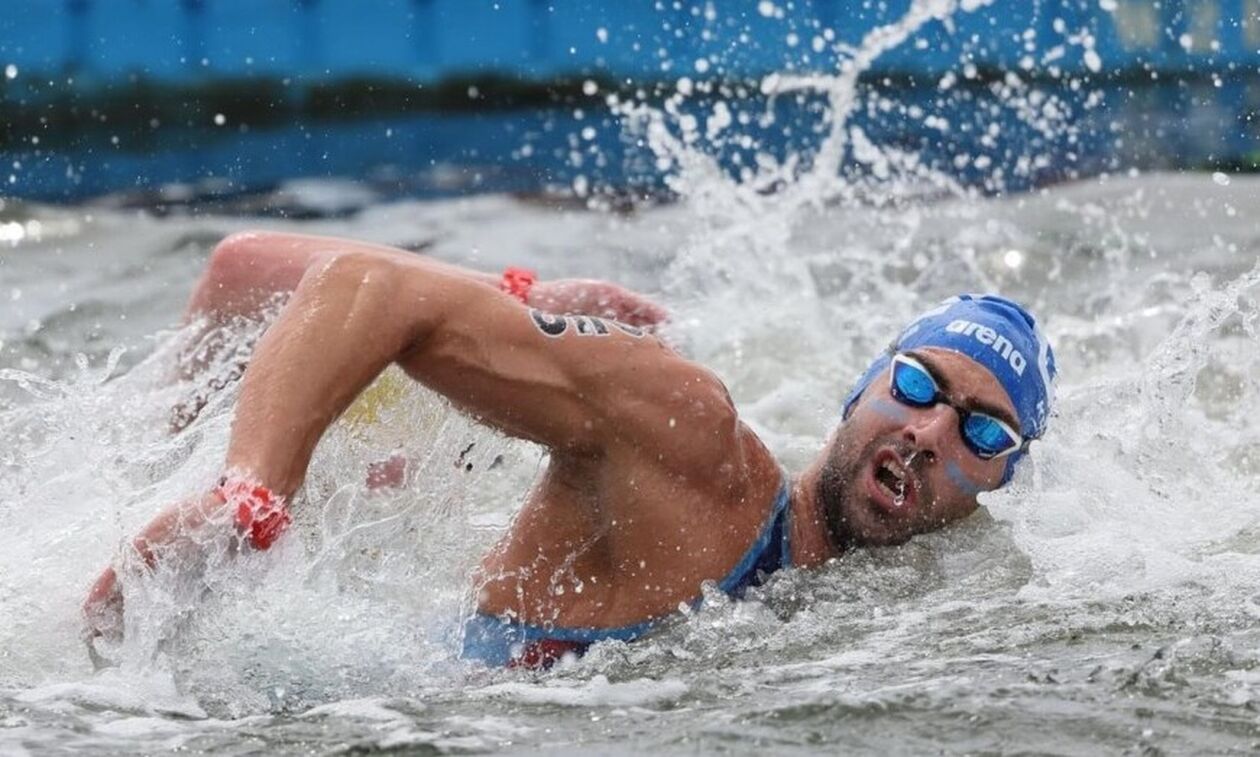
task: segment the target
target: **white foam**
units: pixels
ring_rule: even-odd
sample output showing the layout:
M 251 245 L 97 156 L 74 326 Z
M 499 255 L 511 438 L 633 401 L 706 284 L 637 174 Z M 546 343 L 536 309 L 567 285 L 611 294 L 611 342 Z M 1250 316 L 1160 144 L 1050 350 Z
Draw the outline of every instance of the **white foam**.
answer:
M 389 722 L 407 719 L 405 715 L 389 707 L 392 700 L 377 698 L 366 698 L 340 701 L 312 708 L 301 714 L 301 718 L 311 718 L 326 717 Z
M 512 682 L 491 685 L 472 692 L 474 697 L 498 698 L 528 704 L 551 704 L 569 707 L 622 707 L 658 705 L 677 701 L 686 695 L 689 689 L 688 684 L 676 679 L 652 680 L 643 678 L 624 682 L 610 682 L 606 676 L 597 673 L 588 681 L 547 680 L 534 683 Z
M 123 674 L 116 671 L 107 671 L 88 681 L 46 684 L 29 688 L 13 695 L 16 701 L 33 704 L 71 703 L 79 707 L 129 713 L 142 713 L 150 715 L 173 715 L 190 719 L 203 719 L 208 716 L 195 699 L 179 693 L 169 675 L 156 674 L 139 676 Z

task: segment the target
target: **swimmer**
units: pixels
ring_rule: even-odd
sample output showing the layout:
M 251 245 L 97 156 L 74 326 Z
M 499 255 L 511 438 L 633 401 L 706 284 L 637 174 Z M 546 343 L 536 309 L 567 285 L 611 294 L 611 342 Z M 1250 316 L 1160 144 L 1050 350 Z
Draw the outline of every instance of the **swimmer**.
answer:
M 548 448 L 547 463 L 501 540 L 483 557 L 476 575 L 477 610 L 464 626 L 463 656 L 494 666 L 545 667 L 602 639 L 638 639 L 699 598 L 706 580 L 735 597 L 783 567 L 816 568 L 856 547 L 896 545 L 966 517 L 978 508 L 977 494 L 1004 486 L 1047 424 L 1055 369 L 1053 354 L 1031 315 L 1011 300 L 989 295 L 960 295 L 919 316 L 862 375 L 838 409 L 842 419 L 813 463 L 791 478 L 741 419 L 723 383 L 708 369 L 682 357 L 651 333 L 665 311 L 627 290 L 598 281 L 548 284 L 514 268 L 500 279 L 380 246 L 316 237 L 260 233 L 231 236 L 219 245 L 191 304 L 192 311 L 243 312 L 277 291 L 293 289 L 288 302 L 258 342 L 244 376 L 219 485 L 158 515 L 131 543 L 142 564 L 155 571 L 215 528 L 231 532 L 238 550 L 265 550 L 285 535 L 291 500 L 304 481 L 313 451 L 326 430 L 382 371 L 393 364 L 487 426 Z M 98 578 L 84 606 L 89 636 L 121 633 L 123 574 L 111 567 Z M 577 578 L 584 590 L 556 593 L 552 587 Z

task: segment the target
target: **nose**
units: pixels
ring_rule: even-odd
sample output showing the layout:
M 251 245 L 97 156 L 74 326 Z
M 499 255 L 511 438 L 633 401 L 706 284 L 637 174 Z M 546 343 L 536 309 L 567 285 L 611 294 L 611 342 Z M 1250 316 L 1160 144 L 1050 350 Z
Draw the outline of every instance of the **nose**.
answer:
M 943 402 L 930 407 L 912 411 L 906 421 L 902 431 L 903 439 L 908 442 L 917 450 L 925 454 L 929 461 L 940 459 L 958 424 L 956 411 Z

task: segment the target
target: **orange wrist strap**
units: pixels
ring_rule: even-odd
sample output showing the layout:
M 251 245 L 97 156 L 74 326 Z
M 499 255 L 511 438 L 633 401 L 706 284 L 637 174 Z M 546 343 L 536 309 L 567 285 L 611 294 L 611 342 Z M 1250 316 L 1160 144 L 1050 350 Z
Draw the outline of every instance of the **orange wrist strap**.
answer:
M 292 521 L 284 498 L 277 496 L 267 488 L 240 478 L 223 477 L 215 491 L 233 511 L 234 521 L 238 530 L 256 550 L 268 550 Z
M 528 269 L 516 267 L 508 267 L 504 272 L 500 284 L 500 289 L 516 298 L 524 304 L 528 304 L 528 294 L 538 279 L 535 272 Z

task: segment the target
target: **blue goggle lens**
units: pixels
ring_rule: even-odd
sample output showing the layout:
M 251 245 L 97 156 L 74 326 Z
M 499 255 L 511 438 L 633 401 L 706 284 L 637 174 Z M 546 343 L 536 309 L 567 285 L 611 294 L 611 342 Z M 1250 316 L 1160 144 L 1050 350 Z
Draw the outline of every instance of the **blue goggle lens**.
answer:
M 980 413 L 970 413 L 963 421 L 963 436 L 981 457 L 992 457 L 1020 444 L 1019 440 L 1012 438 L 1001 423 L 990 416 Z
M 930 406 L 936 403 L 938 395 L 938 387 L 931 375 L 920 367 L 907 361 L 898 360 L 893 362 L 892 373 L 892 386 L 895 398 L 907 404 L 922 407 Z

